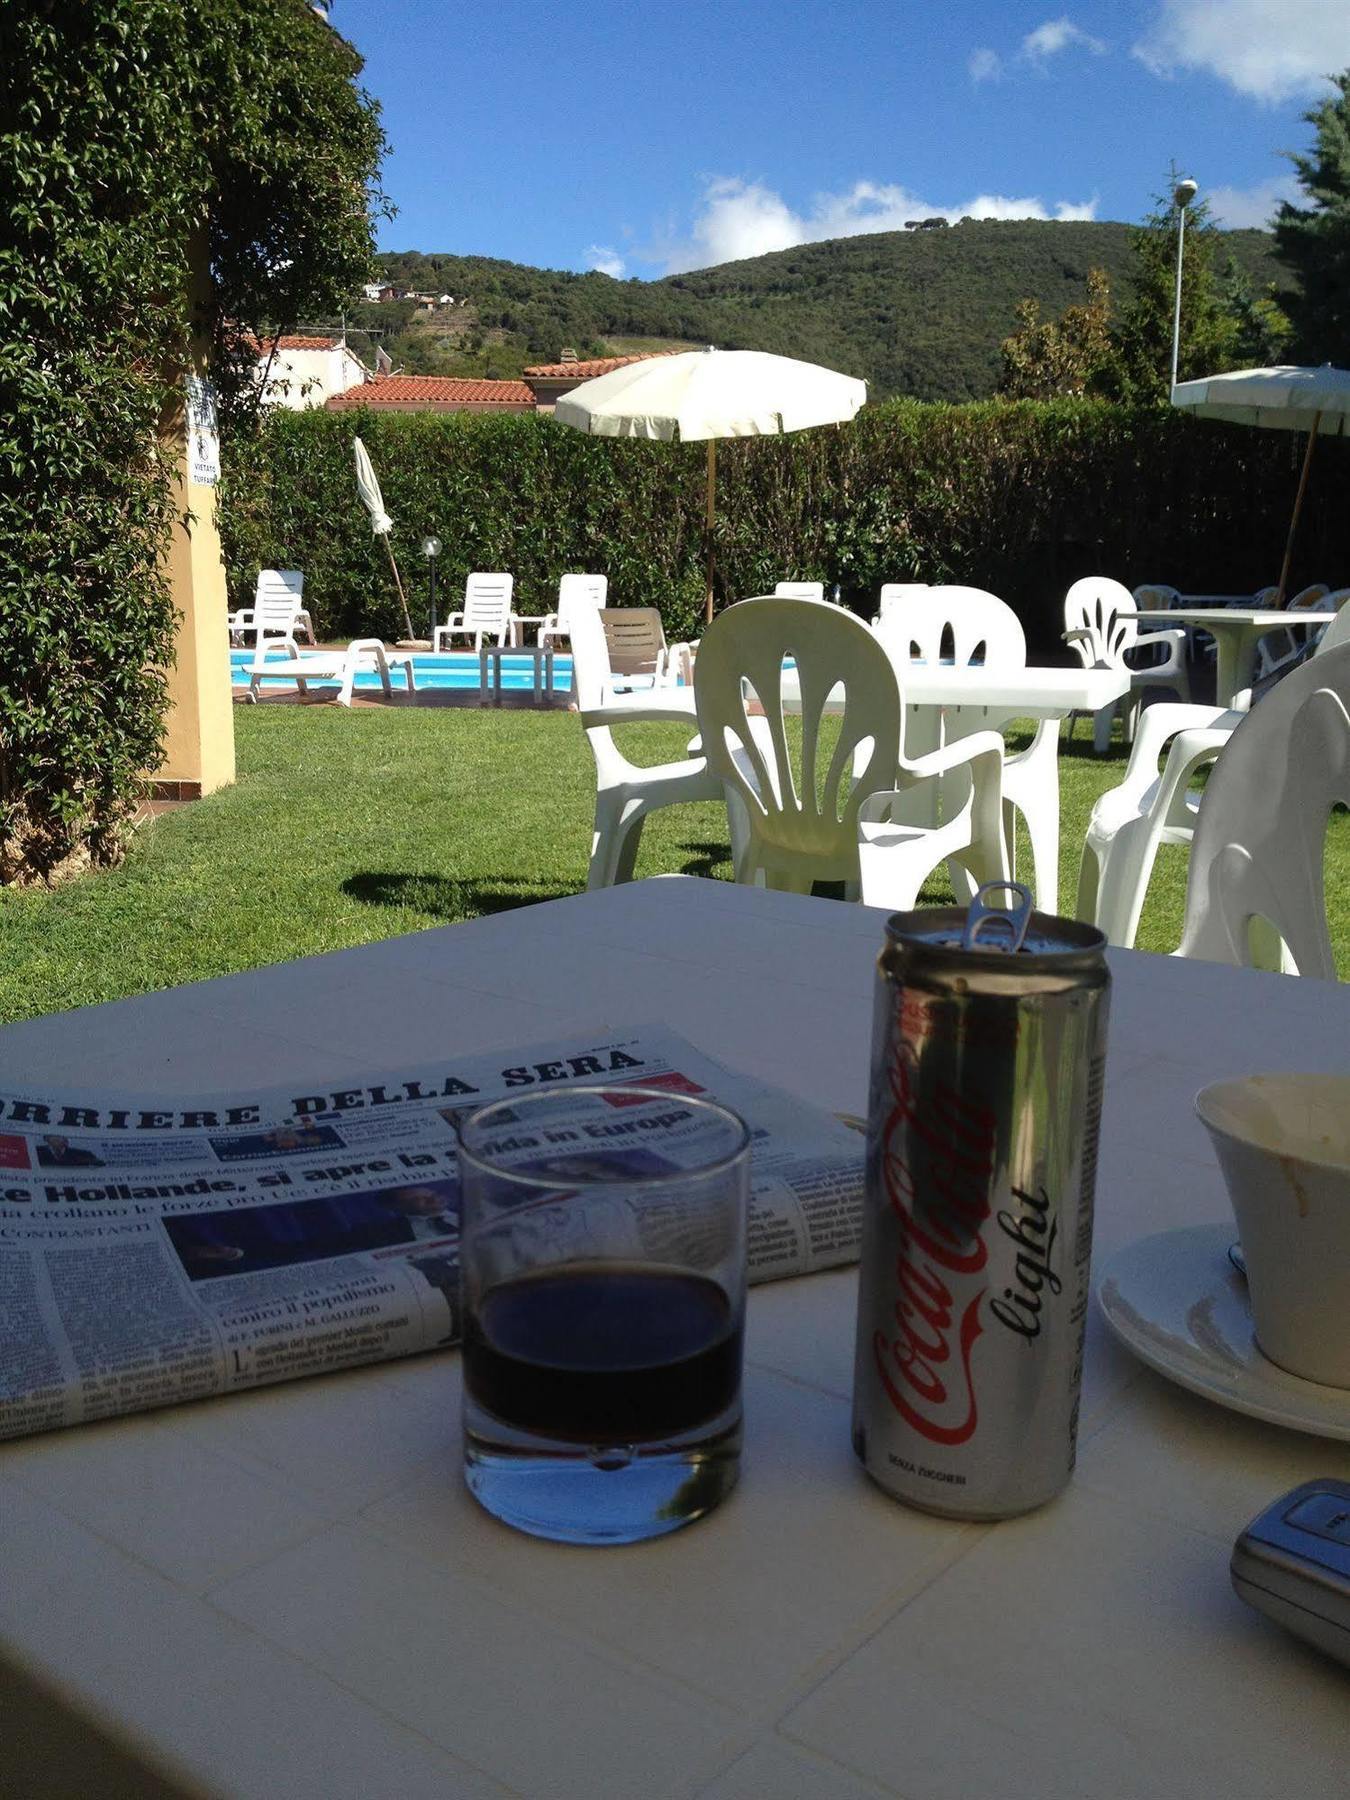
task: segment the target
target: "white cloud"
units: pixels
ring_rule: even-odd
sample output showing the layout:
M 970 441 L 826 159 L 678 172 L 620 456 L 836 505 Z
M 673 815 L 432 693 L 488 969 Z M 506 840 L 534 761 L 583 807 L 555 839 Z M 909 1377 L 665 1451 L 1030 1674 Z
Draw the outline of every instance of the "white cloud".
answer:
M 606 246 L 591 245 L 587 252 L 587 266 L 589 270 L 603 273 L 615 279 L 619 279 L 624 275 L 626 266 L 624 258 L 616 251 Z
M 1090 219 L 1095 217 L 1096 198 L 1085 202 L 1059 201 L 1051 209 L 1039 198 L 984 194 L 957 206 L 935 206 L 901 185 L 860 181 L 844 194 L 819 194 L 807 212 L 794 212 L 778 193 L 761 183 L 720 177 L 709 183 L 689 240 L 653 251 L 646 260 L 664 261 L 666 274 L 706 267 L 828 239 L 903 229 L 908 220 L 941 215 L 954 223 L 965 215 L 990 219 Z
M 1090 220 L 1096 217 L 1097 197 L 1085 202 L 1056 202 L 1053 215 L 1039 198 L 1019 198 L 982 194 L 961 208 L 941 209 L 953 222 L 966 215 L 979 219 L 1004 220 L 1055 220 L 1060 222 Z
M 1058 222 L 1086 221 L 1095 220 L 1098 203 L 1098 196 L 1094 195 L 1090 201 L 1078 203 L 1066 202 L 1057 203 L 1054 217 Z
M 705 192 L 705 206 L 694 227 L 694 240 L 688 257 L 679 267 L 707 266 L 787 248 L 804 240 L 802 225 L 778 194 L 760 184 L 733 178 L 720 178 L 710 182 Z
M 1284 200 L 1297 201 L 1302 195 L 1294 176 L 1277 176 L 1246 189 L 1229 186 L 1222 186 L 1204 190 L 1204 196 L 1209 202 L 1213 219 L 1216 223 L 1228 228 L 1268 227 L 1278 205 Z
M 1350 60 L 1350 0 L 1161 0 L 1160 12 L 1148 32 L 1132 51 L 1156 76 L 1198 71 L 1217 77 L 1239 93 L 1269 105 L 1321 92 L 1326 74 L 1342 69 Z
M 1096 55 L 1105 54 L 1105 43 L 1086 32 L 1065 16 L 1056 20 L 1044 22 L 1023 38 L 1020 54 L 1029 60 L 1040 63 L 1070 47 L 1080 47 Z
M 996 51 L 987 47 L 974 49 L 969 57 L 967 66 L 970 79 L 977 84 L 989 81 L 1000 81 L 1004 74 L 1002 60 Z

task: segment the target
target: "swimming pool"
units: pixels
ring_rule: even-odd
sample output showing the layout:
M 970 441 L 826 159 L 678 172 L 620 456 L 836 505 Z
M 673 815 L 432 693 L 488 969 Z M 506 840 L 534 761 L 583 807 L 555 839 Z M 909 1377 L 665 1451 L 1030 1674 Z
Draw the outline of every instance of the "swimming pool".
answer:
M 418 690 L 450 689 L 477 692 L 480 686 L 480 659 L 471 652 L 433 653 L 413 655 L 413 668 Z M 528 655 L 514 656 L 507 654 L 502 663 L 502 686 L 504 691 L 530 691 L 533 686 L 533 658 Z M 250 649 L 230 651 L 232 686 L 247 687 L 249 682 L 248 670 L 255 653 Z M 553 665 L 554 692 L 570 692 L 572 683 L 571 655 L 556 654 Z M 379 691 L 381 686 L 378 674 L 374 670 L 358 672 L 354 684 L 356 692 Z M 263 692 L 283 691 L 281 683 L 264 683 Z M 396 673 L 394 677 L 395 692 L 403 690 L 402 676 Z M 284 659 L 277 657 L 278 665 L 284 667 Z

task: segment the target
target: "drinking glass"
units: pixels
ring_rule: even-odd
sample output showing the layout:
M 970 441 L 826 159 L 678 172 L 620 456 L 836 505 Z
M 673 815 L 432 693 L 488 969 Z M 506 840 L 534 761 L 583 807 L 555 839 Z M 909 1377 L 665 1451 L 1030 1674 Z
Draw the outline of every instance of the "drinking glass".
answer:
M 721 1105 L 677 1092 L 631 1085 L 554 1088 L 488 1105 L 468 1117 L 460 1131 L 465 1479 L 476 1499 L 499 1519 L 531 1535 L 580 1544 L 628 1543 L 669 1533 L 706 1514 L 732 1490 L 739 1470 L 749 1134 L 742 1119 Z

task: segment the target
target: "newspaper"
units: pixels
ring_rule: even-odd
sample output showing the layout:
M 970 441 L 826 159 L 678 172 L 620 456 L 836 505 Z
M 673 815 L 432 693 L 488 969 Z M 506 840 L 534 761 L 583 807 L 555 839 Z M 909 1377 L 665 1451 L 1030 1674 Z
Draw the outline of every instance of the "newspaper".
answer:
M 862 1140 L 854 1127 L 796 1097 L 723 1067 L 662 1025 L 411 1069 L 337 1087 L 193 1097 L 11 1091 L 0 1071 L 0 1440 L 455 1344 L 460 1333 L 457 1123 L 478 1106 L 553 1083 L 631 1083 L 716 1098 L 740 1113 L 752 1131 L 748 1264 L 751 1282 L 803 1274 L 857 1258 L 861 1210 Z

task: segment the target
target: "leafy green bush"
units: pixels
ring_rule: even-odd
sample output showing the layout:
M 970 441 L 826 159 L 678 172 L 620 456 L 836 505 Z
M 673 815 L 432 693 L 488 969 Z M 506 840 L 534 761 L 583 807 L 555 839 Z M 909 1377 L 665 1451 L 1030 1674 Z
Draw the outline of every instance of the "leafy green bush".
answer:
M 855 610 L 868 611 L 882 581 L 914 579 L 986 586 L 1015 605 L 1038 654 L 1059 649 L 1063 590 L 1082 573 L 1107 572 L 1127 582 L 1166 581 L 1195 592 L 1248 592 L 1277 578 L 1303 440 L 1293 435 L 1204 423 L 1163 410 L 1069 401 L 953 407 L 902 401 L 865 409 L 852 426 L 718 445 L 718 598 L 764 592 L 784 576 L 838 582 Z M 659 605 L 670 637 L 697 633 L 703 589 L 704 446 L 590 439 L 539 415 L 311 413 L 275 412 L 255 439 L 236 441 L 228 456 L 221 522 L 229 581 L 242 601 L 261 566 L 303 566 L 321 631 L 335 638 L 402 631 L 387 560 L 355 495 L 351 438 L 362 435 L 380 478 L 415 616 L 426 617 L 426 580 L 418 540 L 431 530 L 443 538 L 441 614 L 456 603 L 472 569 L 513 571 L 519 611 L 549 610 L 561 572 L 578 568 L 608 573 L 613 603 Z M 1314 473 L 1300 533 L 1295 579 L 1340 581 L 1350 569 L 1350 520 L 1338 497 L 1347 472 L 1345 447 L 1329 442 Z
M 173 519 L 172 470 L 156 439 L 181 404 L 191 330 L 213 333 L 223 399 L 248 405 L 255 352 L 244 331 L 287 322 L 300 307 L 335 304 L 369 266 L 372 247 L 367 195 L 383 141 L 374 107 L 353 86 L 360 59 L 302 0 L 204 0 L 189 10 L 177 0 L 44 0 L 0 10 L 0 212 L 8 224 L 0 259 L 0 882 L 49 874 L 81 851 L 103 862 L 119 853 L 121 827 L 159 758 L 176 622 L 160 559 Z M 214 293 L 203 318 L 189 320 L 189 265 L 194 253 L 210 262 Z

